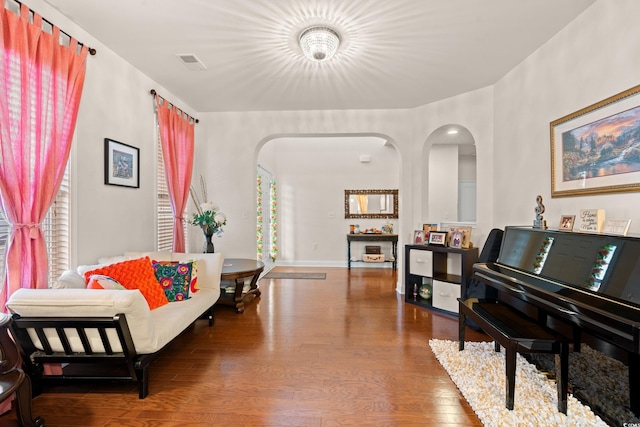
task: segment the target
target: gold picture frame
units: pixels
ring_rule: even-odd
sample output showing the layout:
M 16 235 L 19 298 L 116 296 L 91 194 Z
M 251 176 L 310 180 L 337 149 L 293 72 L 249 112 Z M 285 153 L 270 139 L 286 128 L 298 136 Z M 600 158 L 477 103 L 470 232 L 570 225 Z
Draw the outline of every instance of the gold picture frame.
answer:
M 551 157 L 551 194 L 553 198 L 571 196 L 640 191 L 640 149 L 636 145 L 634 136 L 640 129 L 640 85 L 634 87 L 554 121 L 550 123 Z

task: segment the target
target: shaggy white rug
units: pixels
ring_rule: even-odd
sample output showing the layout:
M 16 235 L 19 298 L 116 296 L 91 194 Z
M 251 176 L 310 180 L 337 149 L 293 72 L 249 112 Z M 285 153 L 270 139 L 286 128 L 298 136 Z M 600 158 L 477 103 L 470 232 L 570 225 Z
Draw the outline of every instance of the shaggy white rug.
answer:
M 514 410 L 510 411 L 505 408 L 505 371 L 504 348 L 500 353 L 495 352 L 493 342 L 465 342 L 465 351 L 458 351 L 458 341 L 431 339 L 429 344 L 436 357 L 485 426 L 608 426 L 605 422 L 592 412 L 590 408 L 584 405 L 571 395 L 568 396 L 568 408 L 567 415 L 557 412 L 557 390 L 555 382 L 549 380 L 518 353 L 517 363 Z

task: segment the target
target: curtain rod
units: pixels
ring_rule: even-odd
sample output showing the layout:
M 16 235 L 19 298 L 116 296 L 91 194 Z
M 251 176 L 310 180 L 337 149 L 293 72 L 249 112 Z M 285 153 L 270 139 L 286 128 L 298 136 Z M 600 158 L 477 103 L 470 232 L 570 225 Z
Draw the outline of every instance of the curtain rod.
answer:
M 154 96 L 157 95 L 162 99 L 172 105 L 177 108 L 174 104 L 170 102 L 165 98 L 157 94 L 156 90 L 155 89 L 151 89 L 149 93 Z M 178 108 L 179 111 L 183 114 L 184 114 L 190 119 L 194 120 L 195 124 L 199 123 L 199 119 L 194 118 L 183 110 Z
M 60 31 L 63 34 L 70 39 L 77 40 L 69 34 L 61 29 L 61 28 L 57 26 L 43 16 L 39 14 L 42 18 L 42 20 L 53 27 L 57 27 Z M 88 53 L 93 56 L 97 53 L 96 49 L 88 46 L 87 45 Z M 9 0 L 18 5 L 18 10 L 24 4 L 17 0 Z M 33 14 L 37 13 L 27 5 L 25 5 L 29 10 Z M 83 42 L 78 41 L 78 44 L 82 46 L 86 46 Z M 17 15 L 20 15 L 19 11 Z

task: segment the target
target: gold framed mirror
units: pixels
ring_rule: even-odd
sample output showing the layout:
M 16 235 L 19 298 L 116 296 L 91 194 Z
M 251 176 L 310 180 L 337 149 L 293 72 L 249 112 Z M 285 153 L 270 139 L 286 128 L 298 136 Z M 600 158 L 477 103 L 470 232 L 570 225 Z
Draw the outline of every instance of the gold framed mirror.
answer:
M 381 190 L 373 189 L 371 190 L 345 190 L 345 218 L 373 218 L 371 219 L 381 218 L 385 219 L 392 218 L 398 218 L 398 190 Z

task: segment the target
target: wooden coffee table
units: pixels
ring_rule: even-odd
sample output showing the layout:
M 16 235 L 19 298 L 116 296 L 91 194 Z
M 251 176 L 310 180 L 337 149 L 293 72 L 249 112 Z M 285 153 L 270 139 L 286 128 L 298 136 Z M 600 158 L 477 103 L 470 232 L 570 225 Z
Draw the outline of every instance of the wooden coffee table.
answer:
M 264 264 L 260 261 L 250 259 L 230 258 L 224 260 L 221 276 L 221 296 L 219 302 L 223 304 L 235 306 L 236 312 L 241 314 L 244 310 L 244 299 L 250 295 L 259 296 L 261 293 L 257 283 L 260 274 L 264 269 Z M 235 282 L 235 292 L 232 294 L 226 292 L 225 287 L 229 286 L 228 282 Z M 250 284 L 248 290 L 244 291 L 244 287 L 248 280 Z

